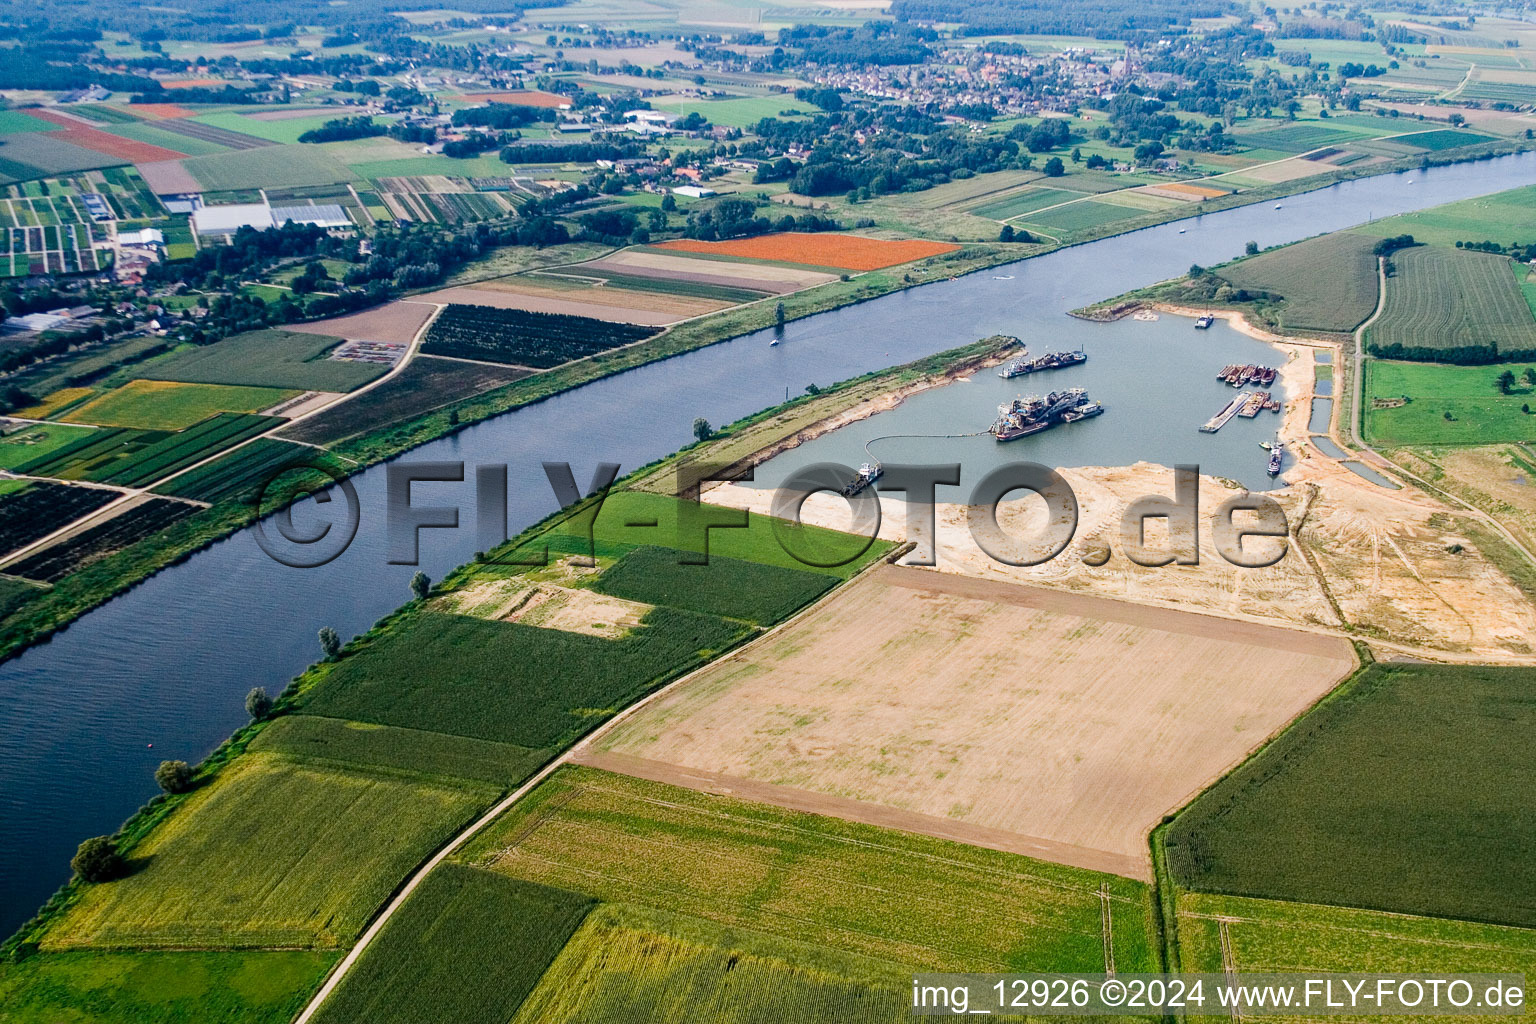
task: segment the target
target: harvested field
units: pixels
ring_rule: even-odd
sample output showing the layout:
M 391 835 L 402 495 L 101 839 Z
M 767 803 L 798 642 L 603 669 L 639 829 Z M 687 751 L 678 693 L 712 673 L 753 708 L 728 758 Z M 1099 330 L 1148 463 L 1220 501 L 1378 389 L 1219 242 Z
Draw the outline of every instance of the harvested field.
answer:
M 283 431 L 283 437 L 311 444 L 327 444 L 412 418 L 451 403 L 506 385 L 529 375 L 529 371 L 519 368 L 418 356 L 400 373 L 367 392 Z
M 1143 190 L 1158 193 L 1169 193 L 1180 194 L 1197 199 L 1206 198 L 1216 198 L 1230 194 L 1231 190 L 1227 189 L 1183 183 L 1171 183 L 1166 185 L 1156 186 L 1149 186 Z
M 201 191 L 202 184 L 188 171 L 180 160 L 168 160 L 164 161 L 138 164 L 137 168 L 151 190 L 161 195 Z
M 559 314 L 649 326 L 666 326 L 684 319 L 723 308 L 730 303 L 694 299 L 674 299 L 664 295 L 611 288 L 591 288 L 575 289 L 536 285 L 522 278 L 446 289 L 420 296 L 427 301 Z
M 706 284 L 782 294 L 836 280 L 837 274 L 819 270 L 667 254 L 653 249 L 631 249 L 585 264 L 559 269 L 560 274 L 578 278 L 589 272 L 601 280 L 608 273 Z
M 912 569 L 881 568 L 779 633 L 773 640 L 727 659 L 643 710 L 603 739 L 595 759 L 615 754 L 672 767 L 681 786 L 697 771 L 765 784 L 758 797 L 775 802 L 774 788 L 797 802 L 837 797 L 827 810 L 885 823 L 893 811 L 910 827 L 1134 877 L 1150 877 L 1145 837 L 1150 828 L 1328 690 L 1354 663 L 1348 643 L 1324 637 Z
M 7 573 L 38 581 L 51 583 L 121 550 L 198 511 L 200 506 L 162 498 L 144 497 L 102 522 L 72 535 L 5 567 Z
M 876 270 L 959 250 L 959 245 L 915 239 L 884 240 L 832 232 L 819 233 L 785 232 L 719 242 L 708 242 L 684 239 L 658 243 L 657 248 L 717 255 L 724 255 L 858 271 Z
M 1387 282 L 1385 302 L 1380 318 L 1370 327 L 1367 340 L 1370 352 L 1388 358 L 1439 359 L 1456 353 L 1458 362 L 1492 362 L 1496 358 L 1536 357 L 1536 321 L 1506 257 L 1474 251 L 1421 247 L 1398 252 L 1394 258 L 1399 273 Z M 1466 358 L 1473 353 L 1481 353 L 1484 358 Z
M 434 312 L 433 306 L 424 302 L 398 300 L 364 311 L 320 321 L 285 325 L 284 331 L 331 336 L 351 340 L 362 340 L 404 344 L 409 344 Z
M 1276 163 L 1266 164 L 1243 169 L 1235 174 L 1241 178 L 1266 183 L 1281 183 L 1306 177 L 1324 172 L 1327 168 L 1314 161 L 1299 156 Z

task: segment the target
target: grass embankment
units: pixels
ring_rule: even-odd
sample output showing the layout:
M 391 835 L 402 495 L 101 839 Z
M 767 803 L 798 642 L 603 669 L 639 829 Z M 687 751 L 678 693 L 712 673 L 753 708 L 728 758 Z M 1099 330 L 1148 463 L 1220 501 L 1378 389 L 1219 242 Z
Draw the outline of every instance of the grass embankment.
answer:
M 1536 795 L 1536 774 L 1522 770 L 1536 714 L 1529 697 L 1536 669 L 1376 664 L 1369 666 L 1261 752 L 1196 799 L 1167 830 L 1166 846 L 1172 878 L 1183 888 L 1311 903 L 1326 903 L 1527 927 L 1536 926 L 1536 875 L 1524 869 Z
M 1155 965 L 1145 884 L 947 841 L 663 785 L 588 768 L 563 767 L 470 843 L 410 900 L 322 1011 L 325 1023 L 403 1024 L 429 1018 L 438 1004 L 495 1008 L 455 1018 L 468 1024 L 574 1019 L 645 1021 L 803 1019 L 894 1022 L 907 1016 L 913 969 L 1103 971 L 1106 958 L 1103 901 L 1110 901 L 1115 962 L 1119 971 L 1148 971 Z M 476 920 L 467 902 L 450 919 L 430 887 L 492 889 L 492 878 L 526 887 L 548 904 L 594 907 L 562 950 L 544 941 L 504 946 L 522 952 L 483 972 L 455 949 L 496 947 L 504 923 Z M 433 935 L 454 936 L 425 950 L 423 920 L 437 920 Z M 391 980 L 394 970 L 426 981 L 407 990 Z M 509 1018 L 507 990 L 522 1004 Z M 530 990 L 523 979 L 543 977 Z

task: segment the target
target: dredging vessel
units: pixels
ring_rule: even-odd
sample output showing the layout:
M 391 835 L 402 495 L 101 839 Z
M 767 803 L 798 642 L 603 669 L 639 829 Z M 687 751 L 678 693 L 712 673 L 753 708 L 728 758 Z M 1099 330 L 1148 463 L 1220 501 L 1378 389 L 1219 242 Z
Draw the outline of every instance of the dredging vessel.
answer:
M 998 417 L 989 430 L 999 442 L 1010 441 L 1041 432 L 1063 423 L 1069 423 L 1099 415 L 1105 410 L 1101 402 L 1088 400 L 1085 388 L 1073 387 L 1050 393 L 1044 397 L 1032 396 L 1016 399 L 1012 403 L 998 407 Z
M 883 467 L 879 461 L 863 463 L 860 467 L 852 481 L 844 485 L 841 493 L 846 497 L 851 497 L 859 493 L 883 475 Z
M 1007 379 L 1042 371 L 1063 368 L 1083 363 L 1088 359 L 1084 350 L 1075 351 L 1049 352 L 1033 359 L 1019 358 L 1007 364 L 999 372 L 1000 377 Z

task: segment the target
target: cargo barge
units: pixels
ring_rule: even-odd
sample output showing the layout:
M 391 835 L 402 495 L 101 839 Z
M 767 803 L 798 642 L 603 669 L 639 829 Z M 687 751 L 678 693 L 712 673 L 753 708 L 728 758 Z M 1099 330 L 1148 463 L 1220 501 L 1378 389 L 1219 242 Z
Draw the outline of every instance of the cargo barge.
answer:
M 1027 374 L 1077 365 L 1085 362 L 1087 358 L 1085 351 L 1050 352 L 1033 359 L 1020 358 L 1004 366 L 998 375 L 1006 380 Z
M 1248 384 L 1255 384 L 1263 386 L 1271 385 L 1278 375 L 1275 368 L 1250 364 L 1246 365 L 1228 364 L 1217 375 L 1217 379 L 1234 387 L 1241 387 Z
M 1085 388 L 1076 387 L 1050 393 L 1046 397 L 1030 396 L 999 407 L 997 419 L 989 430 L 999 442 L 1011 441 L 1047 430 L 1060 424 L 1075 422 L 1102 414 L 1104 410 L 1102 403 L 1088 399 Z

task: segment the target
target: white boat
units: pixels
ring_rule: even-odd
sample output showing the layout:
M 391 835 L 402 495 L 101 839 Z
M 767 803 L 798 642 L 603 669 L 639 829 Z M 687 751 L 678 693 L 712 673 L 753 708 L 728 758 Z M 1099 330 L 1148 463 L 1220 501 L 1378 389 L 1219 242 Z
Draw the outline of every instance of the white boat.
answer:
M 995 275 L 992 279 L 1002 281 L 1014 280 L 1016 276 L 1012 275 L 999 276 Z
M 1179 234 L 1183 234 L 1187 232 L 1185 228 L 1179 228 L 1178 231 Z
M 770 342 L 770 347 L 774 347 L 780 344 L 780 339 L 775 339 Z
M 1282 204 L 1277 203 L 1274 207 L 1275 210 L 1279 210 L 1282 209 Z

